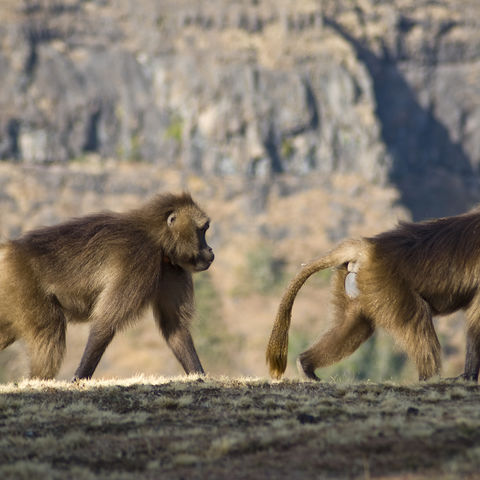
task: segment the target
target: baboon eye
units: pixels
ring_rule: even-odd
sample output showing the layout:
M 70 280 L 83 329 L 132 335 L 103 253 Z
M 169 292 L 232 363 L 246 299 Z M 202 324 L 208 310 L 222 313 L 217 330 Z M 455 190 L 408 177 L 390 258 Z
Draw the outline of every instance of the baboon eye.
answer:
M 176 219 L 176 214 L 173 212 L 168 216 L 167 220 L 167 224 L 170 228 L 172 226 Z

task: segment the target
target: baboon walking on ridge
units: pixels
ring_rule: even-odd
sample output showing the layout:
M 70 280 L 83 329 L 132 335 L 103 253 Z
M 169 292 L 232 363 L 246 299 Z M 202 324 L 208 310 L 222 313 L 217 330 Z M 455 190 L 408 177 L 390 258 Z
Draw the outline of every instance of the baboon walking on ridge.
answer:
M 318 379 L 314 370 L 332 364 L 351 354 L 371 336 L 377 326 L 382 326 L 392 334 L 416 364 L 420 380 L 439 373 L 441 365 L 440 345 L 432 321 L 432 316 L 448 314 L 461 309 L 466 310 L 467 326 L 467 342 L 465 368 L 461 378 L 477 381 L 480 367 L 480 212 L 474 212 L 461 215 L 418 223 L 402 223 L 396 228 L 373 237 L 346 240 L 323 257 L 305 266 L 289 285 L 281 301 L 268 346 L 266 356 L 272 377 L 280 378 L 286 367 L 289 329 L 293 303 L 298 292 L 310 275 L 325 268 L 336 267 L 333 281 L 334 303 L 334 324 L 318 342 L 300 355 L 298 364 L 301 371 L 309 378 Z
M 188 194 L 177 195 L 167 194 L 158 196 L 142 207 L 126 213 L 101 213 L 80 218 L 58 225 L 34 230 L 17 239 L 0 245 L 0 350 L 20 338 L 25 340 L 30 353 L 31 376 L 46 379 L 52 378 L 58 373 L 65 351 L 65 334 L 67 321 L 80 322 L 91 321 L 91 328 L 86 347 L 74 379 L 90 378 L 108 345 L 117 331 L 134 322 L 147 306 L 152 305 L 155 319 L 171 349 L 187 373 L 204 373 L 189 331 L 189 325 L 193 312 L 193 287 L 191 273 L 206 270 L 215 258 L 213 252 L 206 242 L 205 235 L 209 225 L 209 219 Z

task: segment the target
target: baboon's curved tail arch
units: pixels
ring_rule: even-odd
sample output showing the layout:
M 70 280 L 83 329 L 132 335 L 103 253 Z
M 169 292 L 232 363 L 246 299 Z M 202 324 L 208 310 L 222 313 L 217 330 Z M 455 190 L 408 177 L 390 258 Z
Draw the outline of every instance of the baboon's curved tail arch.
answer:
M 366 242 L 362 239 L 351 239 L 343 242 L 323 257 L 304 266 L 300 272 L 293 278 L 286 290 L 281 300 L 268 344 L 266 354 L 266 359 L 272 378 L 280 379 L 286 368 L 287 363 L 288 343 L 288 334 L 290 326 L 292 309 L 294 301 L 300 289 L 308 278 L 313 274 L 324 269 L 340 265 L 345 263 L 358 261 Z

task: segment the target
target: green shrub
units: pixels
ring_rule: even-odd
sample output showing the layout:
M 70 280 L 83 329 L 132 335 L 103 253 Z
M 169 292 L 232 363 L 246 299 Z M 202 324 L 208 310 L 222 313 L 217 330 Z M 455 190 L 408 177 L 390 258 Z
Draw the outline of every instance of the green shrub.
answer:
M 282 140 L 281 145 L 281 153 L 282 157 L 287 158 L 287 159 L 293 156 L 295 152 L 295 148 L 291 139 L 286 138 Z
M 182 118 L 175 114 L 172 118 L 170 123 L 166 130 L 165 135 L 167 139 L 175 140 L 179 144 L 183 143 L 182 142 L 184 123 Z
M 142 161 L 141 146 L 141 136 L 137 133 L 133 133 L 130 138 L 128 144 L 124 145 L 118 145 L 116 149 L 116 153 L 117 157 L 128 161 L 133 163 Z

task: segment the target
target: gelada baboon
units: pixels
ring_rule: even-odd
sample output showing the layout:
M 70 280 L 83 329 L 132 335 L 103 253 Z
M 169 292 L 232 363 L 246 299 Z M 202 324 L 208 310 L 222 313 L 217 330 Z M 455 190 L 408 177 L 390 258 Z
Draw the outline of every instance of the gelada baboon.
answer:
M 420 379 L 427 379 L 441 371 L 440 346 L 432 321 L 432 316 L 446 314 L 462 309 L 466 310 L 467 328 L 466 364 L 462 378 L 477 381 L 480 364 L 480 213 L 476 212 L 421 223 L 401 223 L 397 228 L 370 238 L 346 240 L 323 257 L 305 266 L 289 285 L 281 301 L 267 350 L 266 356 L 272 377 L 280 378 L 286 367 L 289 328 L 293 303 L 298 291 L 310 275 L 325 268 L 336 267 L 333 281 L 334 303 L 334 324 L 318 342 L 300 355 L 298 361 L 299 368 L 308 378 L 317 379 L 314 369 L 330 365 L 353 353 L 370 336 L 378 325 L 389 331 L 415 362 Z
M 4 348 L 21 337 L 26 343 L 30 352 L 31 376 L 46 379 L 53 378 L 59 370 L 65 349 L 65 333 L 67 321 L 78 322 L 91 321 L 91 328 L 86 347 L 73 379 L 90 378 L 108 345 L 117 331 L 134 322 L 147 306 L 152 305 L 155 319 L 171 349 L 187 373 L 204 373 L 189 331 L 189 323 L 193 313 L 193 289 L 191 273 L 206 270 L 212 263 L 214 255 L 205 238 L 210 220 L 188 194 L 158 196 L 142 207 L 127 213 L 102 213 L 71 220 L 67 223 L 35 230 L 0 246 L 0 348 Z

